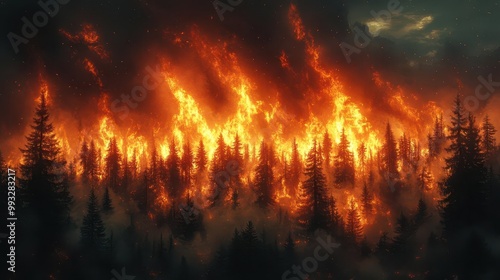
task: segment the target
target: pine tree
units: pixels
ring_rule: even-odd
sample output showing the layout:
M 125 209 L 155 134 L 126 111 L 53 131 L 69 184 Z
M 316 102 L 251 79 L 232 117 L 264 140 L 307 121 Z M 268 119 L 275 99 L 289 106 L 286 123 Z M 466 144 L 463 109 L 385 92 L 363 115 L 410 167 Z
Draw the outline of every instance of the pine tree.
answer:
M 107 149 L 107 153 L 105 159 L 105 169 L 106 171 L 105 176 L 107 184 L 110 188 L 116 192 L 119 191 L 120 178 L 121 166 L 121 155 L 117 143 L 116 138 L 112 138 L 109 143 Z
M 398 154 L 395 139 L 391 127 L 389 123 L 387 123 L 384 144 L 382 150 L 382 169 L 383 173 L 387 173 L 390 176 L 395 177 L 399 174 L 398 170 L 397 157 Z
M 25 223 L 24 231 L 31 238 L 44 241 L 33 248 L 40 259 L 45 254 L 49 254 L 62 239 L 61 237 L 69 225 L 70 215 L 70 206 L 72 201 L 65 171 L 66 163 L 61 158 L 61 153 L 59 144 L 55 134 L 53 125 L 50 121 L 50 115 L 47 106 L 45 92 L 42 92 L 40 102 L 37 107 L 30 134 L 26 137 L 27 141 L 25 148 L 21 149 L 22 155 L 21 172 L 22 176 L 19 178 L 21 214 L 25 221 L 36 219 L 37 223 Z
M 183 147 L 183 152 L 180 165 L 182 182 L 184 188 L 188 187 L 191 185 L 191 181 L 193 174 L 193 170 L 194 158 L 190 143 L 188 140 L 187 142 Z
M 372 204 L 373 196 L 368 189 L 368 187 L 366 183 L 365 183 L 363 188 L 362 197 L 362 207 L 363 213 L 366 217 L 367 216 L 372 214 L 373 206 Z
M 90 187 L 94 187 L 98 185 L 97 184 L 99 180 L 99 172 L 100 152 L 97 151 L 94 140 L 91 140 L 89 147 L 88 155 L 87 159 L 88 173 L 88 177 L 90 181 Z
M 337 204 L 335 199 L 334 199 L 333 195 L 330 196 L 329 205 L 329 216 L 331 217 L 330 222 L 331 220 L 330 226 L 329 226 L 335 237 L 336 237 L 340 239 L 343 237 L 344 233 L 344 222 L 342 218 L 342 217 L 338 211 L 336 204 Z
M 132 177 L 132 173 L 130 164 L 128 158 L 128 157 L 125 153 L 122 163 L 123 171 L 123 175 L 121 183 L 122 189 L 126 194 L 129 188 L 132 183 L 133 178 Z
M 299 205 L 299 224 L 305 229 L 310 232 L 313 232 L 318 229 L 327 229 L 330 224 L 331 217 L 329 211 L 329 203 L 326 188 L 326 178 L 322 170 L 322 164 L 321 155 L 318 154 L 316 142 L 315 140 L 313 146 L 308 155 L 304 172 L 305 180 L 302 184 L 301 191 L 299 195 L 300 204 Z
M 330 138 L 328 131 L 326 131 L 324 135 L 323 140 L 322 147 L 323 145 L 323 151 L 324 167 L 327 172 L 330 170 L 331 162 L 332 145 L 333 145 L 332 141 Z
M 254 226 L 252 221 L 249 221 L 246 226 L 245 228 L 241 233 L 241 240 L 244 247 L 248 249 L 249 248 L 255 248 L 257 245 L 259 241 L 258 236 L 257 238 L 257 233 Z
M 366 172 L 366 153 L 367 151 L 366 146 L 364 142 L 362 142 L 358 148 L 358 153 L 359 163 L 361 171 L 361 176 L 363 179 L 364 180 Z
M 431 174 L 430 173 L 427 169 L 428 168 L 424 166 L 421 171 L 418 175 L 417 181 L 417 185 L 419 188 L 421 192 L 425 191 L 431 188 L 432 178 Z
M 290 169 L 288 173 L 286 185 L 287 185 L 287 190 L 291 197 L 295 197 L 298 186 L 300 179 L 300 175 L 302 171 L 302 165 L 298 149 L 298 146 L 296 142 L 296 141 L 295 137 L 292 144 L 292 149 L 290 166 L 289 167 Z
M 345 133 L 344 128 L 341 133 L 340 142 L 338 146 L 337 154 L 335 157 L 334 171 L 335 183 L 337 184 L 348 183 L 354 185 L 355 174 L 353 153 L 350 150 L 350 144 Z
M 175 139 L 172 139 L 169 148 L 170 153 L 167 159 L 166 165 L 167 175 L 167 184 L 166 184 L 168 195 L 169 193 L 170 197 L 175 199 L 182 195 L 183 191 L 181 184 L 180 164 L 180 160 L 178 155 L 178 151 L 176 147 Z
M 82 245 L 89 249 L 95 249 L 100 250 L 104 249 L 106 244 L 105 231 L 104 222 L 103 224 L 98 206 L 97 198 L 95 194 L 93 189 L 91 189 L 87 206 L 87 212 L 83 219 L 81 230 L 81 241 Z
M 261 146 L 259 156 L 259 162 L 255 170 L 255 191 L 257 195 L 257 200 L 256 202 L 259 207 L 267 209 L 269 207 L 275 204 L 274 191 L 274 174 L 272 169 L 271 162 L 272 154 L 268 145 L 261 141 Z
M 232 153 L 231 155 L 233 159 L 237 161 L 240 167 L 244 166 L 243 165 L 243 164 L 242 144 L 238 134 L 236 134 L 233 144 L 232 149 Z
M 420 197 L 418 204 L 416 213 L 413 220 L 414 225 L 417 229 L 423 224 L 430 218 L 430 216 L 428 212 L 428 208 L 426 202 L 421 198 Z
M 347 215 L 346 224 L 346 235 L 348 242 L 356 244 L 362 240 L 363 236 L 363 226 L 357 209 L 356 208 L 354 200 L 349 201 L 349 207 Z
M 484 154 L 482 153 L 480 145 L 481 139 L 479 134 L 479 130 L 476 126 L 474 117 L 470 113 L 468 118 L 465 117 L 464 109 L 459 96 L 457 95 L 453 112 L 449 138 L 451 142 L 450 147 L 446 150 L 451 154 L 446 160 L 446 170 L 448 175 L 440 186 L 443 198 L 440 202 L 442 221 L 445 228 L 445 236 L 449 237 L 464 227 L 479 224 L 484 220 L 486 212 L 486 178 L 487 174 L 485 166 Z
M 230 205 L 232 205 L 232 209 L 235 210 L 240 205 L 239 200 L 239 193 L 237 189 L 233 189 L 233 191 L 231 197 L 232 204 Z
M 88 161 L 89 153 L 89 148 L 87 142 L 84 140 L 81 147 L 79 156 L 80 158 L 80 164 L 82 168 L 82 182 L 85 184 L 89 182 L 90 181 Z
M 392 246 L 391 250 L 395 255 L 405 253 L 409 246 L 409 240 L 412 234 L 412 227 L 407 217 L 403 213 L 402 212 L 400 216 L 397 220 L 395 232 L 395 236 L 392 240 Z
M 390 240 L 387 232 L 383 232 L 376 245 L 375 250 L 375 255 L 382 261 L 380 262 L 385 262 L 389 256 L 391 251 L 392 243 L 391 245 Z
M 485 154 L 485 158 L 487 159 L 491 159 L 494 154 L 496 150 L 496 144 L 495 133 L 497 132 L 495 128 L 491 123 L 488 115 L 486 115 L 483 121 L 481 129 L 482 129 L 482 133 L 481 146 Z
M 103 194 L 102 203 L 102 212 L 106 214 L 113 212 L 112 200 L 111 200 L 108 187 L 105 187 L 104 196 Z
M 203 173 L 206 169 L 208 162 L 207 155 L 205 150 L 204 145 L 202 140 L 200 140 L 195 159 L 196 169 L 197 176 Z

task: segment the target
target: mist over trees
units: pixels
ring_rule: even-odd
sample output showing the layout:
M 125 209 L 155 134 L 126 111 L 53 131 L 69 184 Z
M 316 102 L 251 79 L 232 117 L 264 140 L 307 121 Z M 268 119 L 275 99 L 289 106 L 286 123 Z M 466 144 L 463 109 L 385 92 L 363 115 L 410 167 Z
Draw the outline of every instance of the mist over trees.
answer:
M 282 275 L 314 254 L 319 238 L 328 236 L 340 244 L 311 272 L 293 271 L 287 279 L 298 279 L 302 273 L 309 275 L 309 279 L 375 279 L 495 279 L 500 277 L 498 251 L 489 245 L 500 235 L 500 185 L 498 177 L 499 165 L 494 159 L 500 154 L 495 137 L 496 130 L 487 115 L 479 124 L 475 116 L 465 111 L 459 95 L 452 104 L 451 122 L 445 123 L 443 116 L 436 116 L 433 128 L 428 134 L 428 153 L 423 153 L 419 142 L 405 133 L 395 136 L 391 124 L 387 123 L 380 151 L 371 151 L 363 144 L 354 150 L 343 128 L 337 134 L 325 131 L 323 138 L 314 140 L 303 159 L 295 138 L 290 141 L 287 156 L 276 153 L 276 144 L 265 140 L 251 148 L 236 135 L 231 140 L 220 133 L 213 156 L 207 151 L 204 141 L 177 143 L 172 137 L 166 158 L 161 155 L 154 143 L 144 166 L 139 166 L 136 156 L 121 150 L 116 138 L 111 138 L 105 151 L 99 151 L 92 139 L 83 139 L 76 159 L 64 159 L 51 122 L 49 109 L 42 92 L 22 154 L 19 188 L 19 266 L 31 265 L 31 269 L 19 270 L 21 279 L 111 279 L 111 270 L 126 267 L 128 274 L 143 279 L 282 279 Z M 0 152 L 0 182 L 6 181 L 6 166 Z M 445 165 L 436 167 L 438 159 L 444 159 Z

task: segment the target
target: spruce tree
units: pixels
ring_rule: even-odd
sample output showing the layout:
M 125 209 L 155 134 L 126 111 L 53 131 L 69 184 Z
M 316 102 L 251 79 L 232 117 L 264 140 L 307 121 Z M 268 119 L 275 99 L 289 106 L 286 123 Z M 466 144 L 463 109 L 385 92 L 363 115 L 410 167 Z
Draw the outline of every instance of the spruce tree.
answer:
M 83 219 L 81 230 L 81 241 L 82 245 L 86 248 L 91 249 L 101 250 L 105 248 L 106 242 L 105 228 L 101 216 L 98 205 L 97 198 L 95 194 L 93 189 L 91 189 L 87 206 L 87 212 Z
M 49 254 L 63 239 L 61 238 L 69 224 L 70 214 L 70 207 L 72 200 L 65 172 L 66 162 L 61 159 L 61 150 L 51 122 L 46 99 L 45 92 L 42 92 L 40 102 L 37 106 L 30 133 L 26 138 L 27 142 L 25 148 L 21 149 L 22 154 L 21 173 L 19 180 L 19 190 L 21 211 L 20 215 L 24 216 L 21 225 L 25 233 L 35 240 L 42 240 L 38 247 L 33 248 L 36 254 Z M 37 222 L 28 222 L 32 220 Z
M 372 193 L 368 190 L 368 187 L 366 183 L 365 183 L 363 188 L 362 195 L 362 207 L 363 213 L 365 216 L 373 214 L 372 213 L 373 207 L 372 203 L 373 197 Z
M 180 197 L 183 193 L 183 189 L 181 185 L 180 162 L 179 156 L 178 155 L 178 151 L 176 147 L 175 139 L 172 139 L 169 148 L 170 153 L 167 159 L 166 165 L 167 175 L 167 191 L 172 199 L 176 199 Z
M 120 191 L 119 187 L 120 183 L 121 161 L 121 155 L 118 147 L 116 138 L 112 138 L 109 143 L 107 149 L 107 153 L 105 159 L 105 169 L 106 173 L 105 174 L 106 182 L 109 187 L 116 192 Z
M 354 158 L 353 154 L 350 150 L 350 144 L 345 133 L 344 128 L 341 133 L 340 142 L 338 146 L 338 150 L 335 159 L 334 171 L 335 183 L 338 184 L 349 183 L 350 185 L 354 185 L 355 175 L 354 162 Z
M 243 165 L 243 162 L 242 145 L 240 138 L 238 134 L 236 134 L 233 144 L 232 148 L 232 152 L 231 155 L 233 159 L 237 161 L 240 167 L 244 166 Z
M 384 143 L 382 149 L 382 169 L 383 173 L 389 174 L 389 176 L 395 177 L 399 174 L 397 161 L 398 157 L 396 142 L 390 125 L 391 124 L 387 123 L 385 136 Z
M 331 219 L 329 211 L 329 206 L 328 195 L 326 189 L 326 178 L 322 170 L 322 164 L 321 155 L 318 154 L 316 141 L 314 141 L 313 145 L 307 157 L 305 171 L 304 170 L 305 180 L 302 184 L 301 191 L 299 195 L 299 223 L 306 231 L 313 232 L 318 229 L 328 229 Z
M 193 175 L 193 171 L 194 157 L 190 142 L 188 141 L 184 144 L 183 148 L 183 152 L 180 165 L 182 182 L 184 188 L 191 186 L 191 180 Z
M 198 174 L 199 174 L 203 173 L 206 169 L 207 164 L 208 162 L 207 155 L 205 150 L 204 145 L 202 140 L 200 140 L 198 148 L 196 155 L 195 163 L 196 165 L 196 170 Z
M 106 214 L 113 212 L 112 200 L 111 200 L 108 187 L 105 187 L 105 190 L 103 195 L 102 204 L 102 212 Z
M 364 142 L 362 142 L 358 148 L 358 153 L 359 163 L 361 171 L 361 176 L 363 179 L 364 180 L 366 172 L 366 155 L 367 151 L 366 146 Z
M 323 148 L 322 154 L 323 154 L 324 163 L 324 167 L 327 172 L 330 170 L 331 162 L 332 145 L 333 145 L 332 141 L 329 135 L 328 131 L 325 131 L 322 144 Z
M 478 129 L 475 123 L 475 119 L 470 113 L 467 118 L 459 96 L 457 94 L 453 111 L 449 139 L 451 143 L 447 151 L 451 154 L 446 160 L 446 166 L 447 176 L 440 186 L 441 192 L 444 198 L 440 202 L 441 215 L 445 230 L 445 236 L 449 237 L 463 228 L 468 226 L 480 224 L 484 220 L 486 213 L 486 180 L 487 174 L 485 166 L 484 154 L 481 150 L 480 144 L 481 140 Z
M 430 217 L 429 213 L 428 212 L 428 207 L 426 203 L 423 199 L 424 198 L 420 198 L 418 204 L 416 213 L 413 220 L 413 223 L 416 229 L 417 229 L 427 221 Z
M 488 115 L 486 115 L 484 119 L 481 127 L 482 131 L 481 146 L 485 154 L 485 158 L 490 160 L 493 156 L 496 150 L 496 144 L 495 133 L 497 132 L 495 128 L 491 123 Z
M 255 170 L 255 178 L 254 182 L 255 186 L 255 190 L 257 197 L 256 204 L 260 207 L 266 209 L 271 206 L 275 204 L 274 189 L 274 175 L 271 163 L 272 159 L 272 154 L 268 145 L 263 142 L 261 142 L 259 157 L 259 162 Z
M 291 160 L 289 168 L 290 168 L 287 178 L 288 178 L 287 182 L 286 182 L 288 194 L 292 197 L 295 197 L 298 186 L 300 181 L 300 177 L 302 170 L 302 165 L 298 149 L 298 146 L 296 142 L 296 141 L 295 137 L 292 143 Z
M 355 203 L 352 199 L 349 203 L 349 207 L 347 215 L 346 224 L 346 236 L 347 240 L 351 243 L 356 244 L 362 240 L 363 236 L 363 226 L 361 222 L 361 218 L 356 207 L 355 208 Z

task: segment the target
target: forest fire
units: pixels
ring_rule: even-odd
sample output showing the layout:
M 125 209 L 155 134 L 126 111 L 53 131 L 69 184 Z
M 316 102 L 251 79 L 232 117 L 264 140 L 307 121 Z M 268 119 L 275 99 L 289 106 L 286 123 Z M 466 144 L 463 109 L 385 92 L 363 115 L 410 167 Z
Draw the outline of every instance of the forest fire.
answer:
M 0 168 L 18 170 L 20 214 L 24 239 L 19 248 L 23 263 L 35 263 L 39 278 L 70 279 L 80 274 L 89 279 L 107 279 L 121 267 L 149 279 L 376 279 L 444 279 L 459 274 L 467 277 L 500 275 L 498 271 L 486 265 L 498 260 L 498 250 L 486 247 L 498 241 L 498 211 L 500 151 L 496 142 L 493 112 L 466 113 L 463 101 L 468 80 L 459 79 L 459 87 L 440 85 L 419 71 L 431 68 L 431 61 L 417 69 L 415 60 L 389 70 L 376 59 L 397 57 L 381 36 L 369 37 L 371 44 L 356 56 L 367 61 L 345 64 L 344 54 L 330 50 L 346 37 L 358 44 L 362 37 L 350 28 L 346 6 L 334 4 L 324 10 L 339 11 L 331 27 L 325 26 L 319 9 L 312 13 L 304 3 L 270 4 L 275 31 L 240 34 L 233 29 L 247 27 L 238 19 L 220 33 L 214 26 L 213 15 L 201 17 L 211 21 L 171 21 L 163 18 L 141 31 L 141 38 L 119 40 L 124 28 L 109 28 L 92 20 L 55 29 L 65 67 L 41 64 L 23 89 L 30 97 L 16 131 L 1 139 Z M 422 33 L 435 16 L 426 16 L 405 29 Z M 148 14 L 142 20 L 155 22 L 157 5 L 141 4 Z M 215 11 L 243 9 L 245 2 L 229 6 L 214 0 Z M 477 261 L 469 271 L 461 267 L 471 253 Z M 368 25 L 354 23 L 355 28 L 371 35 Z M 448 80 L 448 65 L 435 70 Z M 433 82 L 420 86 L 420 74 Z M 394 21 L 418 20 L 413 14 Z M 25 271 L 26 279 L 35 279 L 35 272 Z M 395 27 L 386 22 L 379 33 Z M 2 170 L 0 184 L 8 183 Z M 131 36 L 137 36 L 134 28 L 129 26 Z M 128 49 L 133 41 L 139 48 Z

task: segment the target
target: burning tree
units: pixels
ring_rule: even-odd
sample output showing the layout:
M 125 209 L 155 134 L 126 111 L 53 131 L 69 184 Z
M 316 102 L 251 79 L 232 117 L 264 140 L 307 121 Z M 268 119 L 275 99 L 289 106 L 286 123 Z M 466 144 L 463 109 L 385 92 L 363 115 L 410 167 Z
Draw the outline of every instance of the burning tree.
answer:
M 261 142 L 259 157 L 259 162 L 255 170 L 255 179 L 254 183 L 257 196 L 256 204 L 262 208 L 267 208 L 275 204 L 274 189 L 274 175 L 272 166 L 274 154 L 269 146 L 263 142 Z
M 334 176 L 335 178 L 335 183 L 338 184 L 349 183 L 350 185 L 354 185 L 355 174 L 354 163 L 354 158 L 353 154 L 350 150 L 350 144 L 346 136 L 344 128 L 341 133 L 340 140 L 338 147 L 338 151 L 335 160 L 334 168 L 335 172 Z
M 322 162 L 320 154 L 318 153 L 316 141 L 315 140 L 313 146 L 308 155 L 304 174 L 306 178 L 302 183 L 299 195 L 299 225 L 309 232 L 313 232 L 318 229 L 327 229 L 331 219 L 329 209 L 329 202 L 326 187 L 326 178 L 322 170 Z

